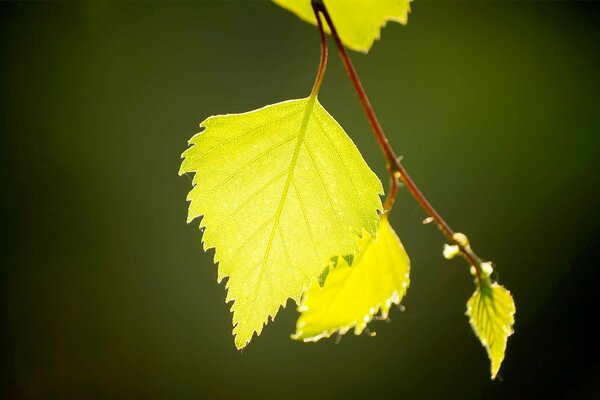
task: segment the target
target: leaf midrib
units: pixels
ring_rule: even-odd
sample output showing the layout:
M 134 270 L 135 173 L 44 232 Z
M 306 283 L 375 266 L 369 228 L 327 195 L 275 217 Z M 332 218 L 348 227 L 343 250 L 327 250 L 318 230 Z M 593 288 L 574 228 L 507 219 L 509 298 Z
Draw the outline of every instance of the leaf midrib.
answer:
M 276 231 L 279 226 L 279 223 L 290 186 L 293 179 L 295 169 L 300 151 L 301 145 L 304 140 L 308 125 L 309 120 L 316 101 L 316 96 L 310 96 L 307 101 L 305 111 L 299 133 L 293 156 L 288 169 L 288 174 L 279 204 L 275 214 L 275 218 L 265 252 L 257 283 L 252 300 L 250 312 L 248 314 L 246 318 L 246 326 L 249 319 L 253 315 L 259 290 L 261 286 L 261 283 L 268 260 Z

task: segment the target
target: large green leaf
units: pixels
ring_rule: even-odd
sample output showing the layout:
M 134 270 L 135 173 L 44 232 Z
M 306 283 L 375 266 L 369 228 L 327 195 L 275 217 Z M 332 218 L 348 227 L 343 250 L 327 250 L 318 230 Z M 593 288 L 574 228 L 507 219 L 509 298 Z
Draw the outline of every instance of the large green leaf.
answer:
M 321 273 L 330 258 L 342 254 L 353 254 L 357 249 L 357 241 L 363 230 L 375 237 L 381 208 L 382 185 L 339 124 L 328 114 L 314 96 L 305 99 L 286 101 L 246 113 L 215 116 L 206 119 L 200 126 L 206 129 L 189 140 L 192 146 L 184 153 L 180 174 L 194 172 L 193 187 L 188 196 L 190 202 L 188 222 L 202 215 L 204 249 L 216 248 L 215 261 L 219 263 L 218 280 L 228 277 L 226 302 L 232 301 L 235 346 L 240 349 L 250 341 L 254 333 L 260 334 L 264 325 L 290 297 L 298 303 L 302 293 Z
M 495 283 L 490 283 L 488 278 L 484 278 L 475 292 L 467 303 L 467 314 L 470 323 L 475 333 L 482 343 L 488 354 L 491 364 L 491 378 L 495 379 L 505 355 L 508 337 L 513 333 L 514 315 L 516 310 L 514 301 L 509 291 L 503 287 Z
M 410 261 L 399 239 L 390 225 L 387 216 L 383 216 L 378 231 L 377 241 L 366 235 L 360 242 L 358 254 L 350 267 L 344 258 L 340 257 L 335 268 L 331 269 L 322 288 L 315 281 L 304 295 L 299 310 L 301 314 L 297 322 L 296 333 L 291 337 L 307 341 L 316 341 L 330 336 L 336 332 L 343 334 L 353 328 L 356 334 L 361 334 L 370 320 L 380 311 L 382 318 L 387 318 L 391 304 L 399 304 L 406 292 L 409 282 Z
M 407 16 L 410 10 L 410 0 L 323 0 L 326 6 L 338 33 L 344 45 L 353 50 L 367 53 L 372 46 L 374 41 L 380 38 L 381 28 L 386 25 L 387 21 L 393 21 L 403 24 L 407 24 Z M 315 25 L 317 24 L 310 0 L 272 0 L 277 4 L 291 11 L 303 20 Z M 329 34 L 329 29 L 325 23 L 325 29 Z

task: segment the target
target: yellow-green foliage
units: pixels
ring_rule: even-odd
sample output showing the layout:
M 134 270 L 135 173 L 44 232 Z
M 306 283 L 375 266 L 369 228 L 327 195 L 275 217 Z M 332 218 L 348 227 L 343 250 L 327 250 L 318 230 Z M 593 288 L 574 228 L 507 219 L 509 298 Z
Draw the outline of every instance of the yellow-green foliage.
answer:
M 264 326 L 290 298 L 301 305 L 294 338 L 308 342 L 353 330 L 358 336 L 376 315 L 387 318 L 391 305 L 400 303 L 409 285 L 410 260 L 384 213 L 380 220 L 382 186 L 342 128 L 318 101 L 317 96 L 327 59 L 323 57 L 312 93 L 308 98 L 277 103 L 248 113 L 213 116 L 201 123 L 202 131 L 190 140 L 190 146 L 184 153 L 180 174 L 193 173 L 193 187 L 189 194 L 188 223 L 201 216 L 204 250 L 215 248 L 214 262 L 218 264 L 218 282 L 227 277 L 227 302 L 232 302 L 234 344 L 239 349 L 245 347 L 255 334 L 260 335 Z M 453 243 L 445 247 L 444 256 L 449 259 L 461 254 L 470 262 L 472 273 L 478 276 L 476 291 L 468 301 L 466 314 L 475 333 L 486 349 L 491 362 L 491 377 L 495 378 L 504 359 L 508 338 L 513 332 L 515 304 L 509 291 L 489 279 L 493 263 L 480 261 L 471 248 L 465 235 L 457 233 L 451 237 Z M 343 44 L 353 50 L 368 52 L 388 20 L 406 24 L 411 0 L 322 0 L 336 27 Z M 305 21 L 317 24 L 310 0 L 272 0 L 277 4 L 293 12 Z M 326 22 L 322 27 L 329 33 L 329 26 Z
M 292 338 L 307 341 L 314 341 L 330 336 L 337 331 L 342 335 L 354 327 L 355 334 L 361 334 L 374 315 L 380 311 L 383 318 L 387 318 L 391 304 L 399 304 L 406 292 L 409 282 L 410 261 L 398 237 L 388 222 L 387 216 L 383 216 L 378 231 L 377 241 L 366 235 L 359 243 L 360 250 L 350 267 L 344 258 L 340 257 L 336 267 L 331 269 L 322 288 L 315 281 L 304 295 L 299 310 L 301 314 L 297 322 L 296 331 Z
M 383 191 L 381 183 L 365 162 L 354 144 L 341 127 L 321 105 L 315 95 L 305 99 L 286 101 L 246 113 L 215 116 L 206 119 L 200 126 L 205 129 L 190 140 L 191 147 L 184 153 L 180 174 L 194 173 L 193 188 L 187 197 L 190 201 L 188 222 L 202 215 L 201 227 L 205 228 L 203 237 L 204 249 L 216 248 L 215 261 L 219 263 L 218 280 L 228 277 L 226 302 L 232 301 L 235 346 L 242 349 L 251 339 L 254 333 L 260 334 L 264 326 L 290 298 L 298 302 L 302 294 L 319 275 L 333 256 L 356 253 L 358 240 L 363 230 L 375 237 L 379 220 L 378 213 L 381 209 L 380 195 Z
M 467 316 L 469 316 L 469 321 L 475 333 L 485 347 L 491 362 L 491 375 L 493 380 L 496 376 L 504 359 L 508 337 L 513 333 L 514 315 L 516 310 L 514 301 L 509 291 L 503 287 L 495 283 L 490 283 L 488 279 L 484 278 L 477 289 L 467 303 Z
M 372 46 L 374 41 L 380 39 L 380 30 L 389 20 L 403 24 L 407 24 L 407 16 L 410 10 L 409 0 L 323 0 L 333 20 L 337 31 L 344 45 L 353 50 L 367 53 Z M 291 11 L 303 20 L 315 25 L 317 24 L 310 0 L 272 0 L 277 4 Z M 329 29 L 325 23 L 325 29 L 329 34 Z

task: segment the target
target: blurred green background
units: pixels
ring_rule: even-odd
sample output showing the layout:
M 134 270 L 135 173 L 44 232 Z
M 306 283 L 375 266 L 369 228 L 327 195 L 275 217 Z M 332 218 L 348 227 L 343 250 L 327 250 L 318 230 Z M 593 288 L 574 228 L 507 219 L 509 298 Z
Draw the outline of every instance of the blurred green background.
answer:
M 600 63 L 599 4 L 563 2 L 415 2 L 406 27 L 390 23 L 368 56 L 351 54 L 390 140 L 426 194 L 455 229 L 466 232 L 480 254 L 497 262 L 500 281 L 512 291 L 517 303 L 516 325 L 498 381 L 490 382 L 487 357 L 464 317 L 465 303 L 474 286 L 462 260 L 445 261 L 441 255 L 443 238 L 433 226 L 422 226 L 423 213 L 404 189 L 391 219 L 412 259 L 412 283 L 404 303 L 407 311 L 392 310 L 391 323 L 373 322 L 374 338 L 345 336 L 337 346 L 333 340 L 308 345 L 289 340 L 297 315 L 292 303 L 242 352 L 235 351 L 223 284 L 218 285 L 211 254 L 202 252 L 197 222 L 185 225 L 190 178 L 177 176 L 181 153 L 202 119 L 213 114 L 243 112 L 286 99 L 304 97 L 311 89 L 319 53 L 317 29 L 267 1 L 182 2 L 1 3 L 0 8 L 0 122 L 3 183 L 1 288 L 2 398 L 163 398 L 274 399 L 592 398 L 600 396 L 599 353 L 595 334 L 599 189 Z M 320 100 L 344 127 L 386 185 L 384 163 L 337 56 L 333 51 Z

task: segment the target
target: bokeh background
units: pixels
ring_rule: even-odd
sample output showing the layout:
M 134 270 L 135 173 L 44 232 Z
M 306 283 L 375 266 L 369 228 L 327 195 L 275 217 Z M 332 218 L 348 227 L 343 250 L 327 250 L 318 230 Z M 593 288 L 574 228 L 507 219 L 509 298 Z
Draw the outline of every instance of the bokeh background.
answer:
M 412 283 L 404 303 L 406 311 L 392 310 L 391 323 L 374 322 L 375 338 L 346 336 L 337 345 L 331 340 L 309 345 L 289 340 L 298 314 L 291 303 L 243 352 L 235 351 L 223 284 L 218 285 L 212 255 L 202 252 L 197 221 L 186 226 L 186 197 L 191 179 L 177 175 L 181 154 L 203 118 L 215 114 L 247 111 L 279 101 L 309 94 L 319 55 L 317 30 L 267 1 L 184 2 L 1 3 L 0 8 L 0 115 L 2 194 L 1 319 L 2 398 L 416 399 L 452 398 L 463 399 L 579 399 L 600 397 L 600 367 L 595 324 L 598 269 L 600 80 L 599 4 L 574 2 L 416 1 L 406 27 L 390 23 L 368 56 L 351 54 L 390 140 L 425 193 L 456 230 L 466 232 L 480 254 L 497 262 L 500 282 L 510 288 L 517 302 L 516 325 L 498 381 L 490 382 L 487 357 L 464 317 L 465 303 L 474 288 L 462 260 L 445 261 L 441 255 L 443 238 L 433 226 L 422 226 L 424 214 L 404 189 L 391 218 L 412 259 Z M 386 181 L 384 163 L 336 54 L 332 52 L 320 99 L 346 129 L 372 167 Z

